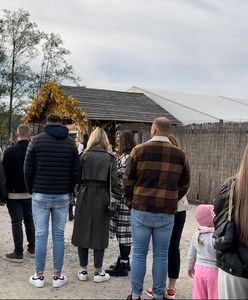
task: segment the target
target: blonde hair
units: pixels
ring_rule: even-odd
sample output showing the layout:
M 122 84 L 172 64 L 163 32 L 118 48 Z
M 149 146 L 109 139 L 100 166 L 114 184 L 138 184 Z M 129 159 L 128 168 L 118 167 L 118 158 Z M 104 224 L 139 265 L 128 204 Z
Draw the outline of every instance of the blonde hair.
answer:
M 238 173 L 236 175 L 235 196 L 234 219 L 240 236 L 240 242 L 245 244 L 248 245 L 248 220 L 247 216 L 248 208 L 248 145 L 247 145 L 244 152 L 243 156 Z
M 106 133 L 102 128 L 96 127 L 91 134 L 87 143 L 87 146 L 86 151 L 90 149 L 95 146 L 99 146 L 105 150 L 106 151 L 108 151 L 110 146 L 110 145 L 107 134 Z

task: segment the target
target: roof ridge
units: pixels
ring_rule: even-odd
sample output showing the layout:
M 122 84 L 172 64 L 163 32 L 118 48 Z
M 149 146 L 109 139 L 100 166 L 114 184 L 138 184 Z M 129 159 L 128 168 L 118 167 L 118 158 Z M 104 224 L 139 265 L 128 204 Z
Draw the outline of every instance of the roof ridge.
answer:
M 193 108 L 189 106 L 179 103 L 176 101 L 171 99 L 157 94 L 149 90 L 145 90 L 145 89 L 134 86 L 134 88 L 136 88 L 141 89 L 141 90 L 151 94 L 164 100 L 175 104 L 179 106 L 183 107 L 196 112 L 214 119 L 218 121 L 220 121 L 220 118 L 217 117 L 203 112 L 199 110 Z
M 113 90 L 100 88 L 101 89 L 97 88 L 91 88 L 84 86 L 73 86 L 65 85 L 61 85 L 61 88 L 65 87 L 66 88 L 77 88 L 81 89 L 81 88 L 86 90 L 90 90 L 105 91 L 115 93 L 116 93 L 133 94 L 131 93 L 135 94 L 144 95 L 144 93 L 140 92 L 130 92 L 117 90 Z
M 248 103 L 246 102 L 244 102 L 240 100 L 238 100 L 234 98 L 226 97 L 228 96 L 217 95 L 217 97 L 219 97 L 229 101 L 232 102 L 238 103 L 242 105 L 248 106 Z

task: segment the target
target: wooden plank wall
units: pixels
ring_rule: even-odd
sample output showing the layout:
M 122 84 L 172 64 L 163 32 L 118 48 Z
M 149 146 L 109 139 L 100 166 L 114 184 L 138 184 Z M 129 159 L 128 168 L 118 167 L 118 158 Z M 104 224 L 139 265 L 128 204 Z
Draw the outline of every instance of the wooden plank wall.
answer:
M 173 132 L 181 142 L 182 148 L 185 152 L 189 161 L 191 169 L 191 188 L 189 194 L 189 200 L 192 202 L 200 201 L 201 202 L 212 202 L 220 184 L 226 179 L 236 173 L 242 158 L 243 152 L 248 141 L 248 122 L 244 123 L 218 123 L 196 124 L 184 126 L 173 127 Z

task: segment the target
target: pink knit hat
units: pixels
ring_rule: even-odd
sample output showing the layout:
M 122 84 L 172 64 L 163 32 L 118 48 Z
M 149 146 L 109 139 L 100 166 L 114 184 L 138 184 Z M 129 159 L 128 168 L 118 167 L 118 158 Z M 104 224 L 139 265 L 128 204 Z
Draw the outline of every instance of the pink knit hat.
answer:
M 212 217 L 214 206 L 210 204 L 200 204 L 196 209 L 195 213 L 195 217 L 197 221 L 201 228 L 202 227 L 214 227 L 213 220 L 213 215 Z

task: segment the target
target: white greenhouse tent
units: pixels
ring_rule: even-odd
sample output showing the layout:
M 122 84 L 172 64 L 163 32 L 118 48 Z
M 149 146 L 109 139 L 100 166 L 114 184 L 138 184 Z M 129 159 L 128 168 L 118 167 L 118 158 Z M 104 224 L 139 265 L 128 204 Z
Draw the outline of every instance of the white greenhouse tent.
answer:
M 127 92 L 132 92 L 143 93 L 180 121 L 184 125 L 195 123 L 197 124 L 213 122 L 243 122 L 248 121 L 248 100 L 218 95 L 214 96 L 192 94 L 175 92 L 163 90 L 151 90 L 133 86 Z

